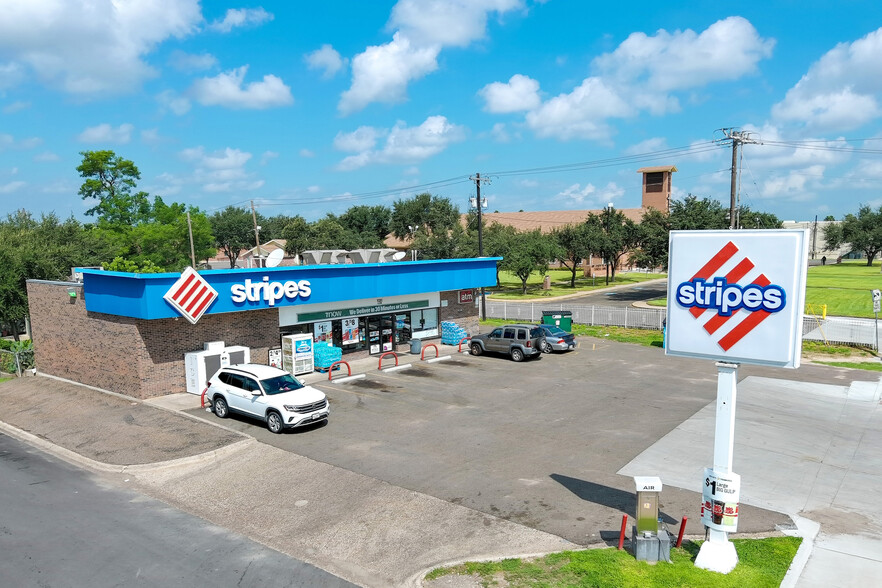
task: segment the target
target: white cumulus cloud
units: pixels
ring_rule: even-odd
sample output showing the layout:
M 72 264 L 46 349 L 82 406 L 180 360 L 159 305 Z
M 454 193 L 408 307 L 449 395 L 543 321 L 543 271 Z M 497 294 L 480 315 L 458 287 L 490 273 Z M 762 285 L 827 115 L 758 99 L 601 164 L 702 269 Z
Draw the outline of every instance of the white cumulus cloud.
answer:
M 157 95 L 156 99 L 160 106 L 161 111 L 169 110 L 175 114 L 180 116 L 189 112 L 191 105 L 190 100 L 184 96 L 178 94 L 172 90 L 166 90 Z
M 369 47 L 352 59 L 352 81 L 349 89 L 342 94 L 338 106 L 340 113 L 346 115 L 362 109 L 370 103 L 397 103 L 405 100 L 407 84 L 438 69 L 437 57 L 444 47 L 464 47 L 485 36 L 488 14 L 493 13 L 501 15 L 524 6 L 522 0 L 399 0 L 393 8 L 388 27 L 395 31 L 389 43 Z
M 77 139 L 82 142 L 87 143 L 106 143 L 127 144 L 131 139 L 131 135 L 134 129 L 134 125 L 127 123 L 122 124 L 117 127 L 113 127 L 107 123 L 103 123 L 93 127 L 88 127 L 78 135 Z
M 429 116 L 422 124 L 416 127 L 408 127 L 404 122 L 399 122 L 391 129 L 376 129 L 368 127 L 362 127 L 349 134 L 338 134 L 334 145 L 339 149 L 357 152 L 345 158 L 338 164 L 337 168 L 344 171 L 356 169 L 370 164 L 379 163 L 393 164 L 397 163 L 408 164 L 417 163 L 441 152 L 450 144 L 465 139 L 465 131 L 463 127 L 450 123 L 444 115 Z M 379 137 L 386 137 L 382 147 L 376 148 Z
M 338 106 L 339 111 L 345 115 L 361 109 L 373 102 L 396 103 L 404 100 L 407 85 L 411 80 L 418 79 L 438 68 L 436 59 L 440 51 L 440 46 L 419 47 L 413 46 L 407 38 L 396 33 L 391 42 L 383 45 L 369 47 L 352 60 L 352 82 L 350 88 L 342 94 Z
M 27 185 L 27 183 L 23 181 L 14 181 L 4 184 L 0 184 L 0 194 L 9 194 L 15 192 L 21 188 Z
M 262 187 L 265 182 L 246 170 L 246 166 L 252 158 L 252 153 L 229 147 L 210 153 L 201 146 L 181 150 L 179 154 L 181 159 L 193 165 L 193 172 L 188 175 L 163 174 L 158 178 L 162 185 L 157 191 L 169 194 L 180 191 L 183 185 L 198 184 L 205 193 L 251 191 Z
M 234 27 L 258 26 L 266 22 L 273 20 L 274 16 L 261 7 L 258 8 L 228 9 L 223 19 L 213 21 L 208 26 L 209 29 L 217 32 L 226 33 L 230 33 Z
M 159 44 L 171 38 L 183 38 L 195 31 L 202 18 L 198 0 L 67 0 L 63 1 L 7 0 L 3 4 L 0 22 L 0 53 L 10 61 L 0 65 L 0 69 L 15 75 L 0 75 L 0 79 L 16 83 L 33 74 L 40 82 L 72 94 L 95 95 L 135 91 L 144 80 L 155 76 L 156 72 L 145 59 Z
M 592 74 L 572 90 L 549 99 L 529 110 L 526 115 L 526 124 L 540 137 L 554 137 L 562 140 L 585 139 L 600 141 L 609 140 L 614 132 L 609 119 L 633 117 L 643 112 L 658 115 L 679 110 L 679 99 L 676 93 L 706 86 L 712 83 L 735 80 L 756 72 L 760 61 L 771 56 L 775 41 L 761 37 L 751 23 L 742 17 L 730 17 L 714 23 L 703 31 L 679 30 L 672 32 L 661 30 L 652 35 L 641 32 L 634 32 L 613 51 L 599 56 L 592 63 Z
M 478 93 L 485 101 L 484 110 L 493 113 L 507 113 L 532 110 L 539 106 L 541 99 L 539 95 L 539 82 L 527 76 L 516 74 L 510 78 L 508 83 L 494 82 L 485 86 Z
M 882 91 L 882 27 L 851 43 L 840 43 L 811 65 L 808 71 L 786 95 L 784 99 L 772 107 L 772 117 L 779 121 L 797 123 L 811 130 L 830 131 L 845 131 L 854 129 L 882 115 L 879 101 Z
M 390 28 L 400 30 L 412 39 L 419 39 L 428 44 L 463 47 L 485 36 L 488 13 L 493 12 L 500 14 L 523 7 L 523 0 L 399 0 L 393 8 L 389 23 Z
M 218 59 L 209 53 L 193 54 L 184 52 L 179 50 L 174 50 L 170 56 L 168 61 L 171 66 L 176 69 L 183 72 L 188 72 L 203 71 L 215 67 L 218 63 Z
M 336 50 L 329 44 L 324 44 L 322 47 L 305 55 L 304 59 L 310 69 L 322 70 L 322 77 L 328 79 L 334 76 L 337 72 L 343 68 L 346 62 Z
M 243 86 L 245 76 L 248 69 L 248 65 L 232 70 L 223 72 L 214 77 L 204 78 L 195 81 L 189 91 L 189 95 L 200 104 L 207 105 L 217 105 L 235 109 L 265 109 L 293 104 L 294 100 L 289 87 L 279 78 L 273 75 L 265 75 L 261 81 L 248 83 Z

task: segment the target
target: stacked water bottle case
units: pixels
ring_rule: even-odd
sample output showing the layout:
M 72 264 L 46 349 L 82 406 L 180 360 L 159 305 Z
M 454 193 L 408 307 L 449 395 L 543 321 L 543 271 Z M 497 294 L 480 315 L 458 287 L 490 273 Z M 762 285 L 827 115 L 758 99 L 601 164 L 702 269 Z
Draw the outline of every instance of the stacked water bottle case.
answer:
M 444 321 L 441 323 L 442 333 L 442 343 L 449 345 L 457 345 L 464 338 L 469 336 L 466 330 L 454 322 L 450 321 Z
M 315 345 L 314 352 L 314 358 L 315 368 L 321 371 L 326 371 L 333 363 L 342 359 L 342 348 L 327 345 L 319 343 Z

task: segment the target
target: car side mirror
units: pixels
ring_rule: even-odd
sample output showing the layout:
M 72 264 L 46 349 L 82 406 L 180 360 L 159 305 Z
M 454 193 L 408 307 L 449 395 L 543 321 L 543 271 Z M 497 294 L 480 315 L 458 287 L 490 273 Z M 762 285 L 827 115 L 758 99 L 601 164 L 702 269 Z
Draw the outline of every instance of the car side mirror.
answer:
M 253 396 L 257 396 L 261 395 L 261 392 L 258 390 L 254 390 L 251 392 Z

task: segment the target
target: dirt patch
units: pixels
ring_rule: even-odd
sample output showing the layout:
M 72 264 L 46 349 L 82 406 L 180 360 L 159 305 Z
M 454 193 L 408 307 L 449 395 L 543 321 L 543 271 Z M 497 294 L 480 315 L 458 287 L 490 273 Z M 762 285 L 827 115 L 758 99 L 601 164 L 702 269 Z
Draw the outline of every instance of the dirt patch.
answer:
M 102 392 L 78 385 L 40 376 L 31 378 L 21 378 L 0 383 L 0 404 L 3 408 L 1 419 L 6 423 L 91 459 L 111 465 L 128 465 L 152 463 L 187 457 L 214 450 L 243 439 L 241 435 L 139 401 Z

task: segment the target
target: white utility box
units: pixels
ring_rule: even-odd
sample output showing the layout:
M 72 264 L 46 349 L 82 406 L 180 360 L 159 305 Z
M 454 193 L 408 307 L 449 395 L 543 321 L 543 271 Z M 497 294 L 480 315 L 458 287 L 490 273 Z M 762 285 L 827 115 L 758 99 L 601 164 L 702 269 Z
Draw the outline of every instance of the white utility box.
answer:
M 250 348 L 242 346 L 218 346 L 212 341 L 211 348 L 185 354 L 186 386 L 187 392 L 193 394 L 201 394 L 208 381 L 220 368 L 225 366 L 250 362 Z

